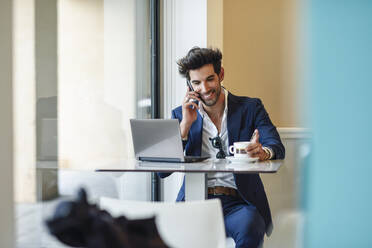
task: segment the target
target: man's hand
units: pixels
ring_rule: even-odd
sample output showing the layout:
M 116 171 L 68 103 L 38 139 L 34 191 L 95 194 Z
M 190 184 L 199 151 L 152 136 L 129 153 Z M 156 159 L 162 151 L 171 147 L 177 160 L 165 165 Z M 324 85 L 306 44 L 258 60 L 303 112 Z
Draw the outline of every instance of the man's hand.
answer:
M 258 157 L 260 161 L 267 160 L 270 156 L 262 147 L 261 143 L 259 141 L 259 133 L 257 129 L 254 132 L 251 142 L 246 149 L 246 150 L 250 157 Z
M 197 118 L 197 109 L 199 109 L 198 105 L 192 101 L 190 101 L 190 99 L 194 99 L 200 101 L 200 99 L 198 93 L 189 90 L 187 86 L 187 90 L 182 106 L 182 113 L 183 117 L 181 122 L 180 124 L 181 136 L 182 138 L 186 138 L 190 128 L 192 124 Z

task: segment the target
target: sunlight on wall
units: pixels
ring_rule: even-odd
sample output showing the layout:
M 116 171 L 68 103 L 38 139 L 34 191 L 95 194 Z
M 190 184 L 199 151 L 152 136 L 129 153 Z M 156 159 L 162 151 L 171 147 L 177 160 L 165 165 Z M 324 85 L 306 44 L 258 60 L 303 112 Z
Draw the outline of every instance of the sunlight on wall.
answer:
M 14 83 L 14 126 L 15 142 L 14 146 L 15 170 L 14 174 L 15 182 L 15 202 L 33 202 L 36 198 L 36 143 L 35 128 L 36 104 L 35 106 L 36 97 L 35 86 L 36 88 L 35 71 L 35 27 L 34 14 L 35 6 L 33 0 L 15 0 L 14 5 Z
M 121 53 L 117 50 L 111 50 L 111 53 L 106 54 L 104 42 L 109 42 L 107 32 L 104 33 L 104 15 L 108 9 L 104 10 L 104 4 L 102 0 L 86 1 L 67 0 L 59 2 L 58 39 L 59 47 L 59 102 L 58 106 L 59 112 L 59 150 L 60 168 L 87 168 L 91 169 L 116 162 L 121 159 L 127 158 L 131 153 L 128 147 L 131 142 L 127 129 L 123 128 L 123 122 L 134 115 L 134 94 L 133 67 L 122 68 L 121 75 L 116 71 L 122 66 L 128 66 L 119 60 L 134 61 L 134 55 L 130 53 L 116 57 L 117 60 L 109 63 L 117 64 L 114 77 L 104 74 L 104 66 L 108 64 L 105 55 L 114 58 L 113 52 Z M 132 40 L 126 49 L 130 49 L 134 42 Z M 129 5 L 134 1 L 124 1 Z M 127 32 L 130 36 L 130 30 L 121 30 Z M 121 92 L 125 86 L 127 91 Z

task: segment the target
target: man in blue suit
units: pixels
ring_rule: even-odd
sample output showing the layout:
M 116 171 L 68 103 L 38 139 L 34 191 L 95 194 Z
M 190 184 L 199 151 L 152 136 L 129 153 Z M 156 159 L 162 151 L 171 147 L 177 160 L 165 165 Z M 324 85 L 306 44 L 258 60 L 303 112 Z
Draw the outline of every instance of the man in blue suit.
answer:
M 178 61 L 179 72 L 190 81 L 194 91 L 188 88 L 182 105 L 172 111 L 172 118 L 177 118 L 180 123 L 180 129 L 186 155 L 219 157 L 227 153 L 229 146 L 238 141 L 252 141 L 245 151 L 252 157 L 256 157 L 260 160 L 275 159 L 284 159 L 285 151 L 276 128 L 272 123 L 260 99 L 254 98 L 235 96 L 221 86 L 224 76 L 224 69 L 221 65 L 222 53 L 217 49 L 193 47 L 186 56 Z M 234 239 L 237 247 L 259 247 L 263 241 L 264 234 L 270 235 L 272 228 L 272 222 L 270 210 L 262 182 L 258 174 L 208 173 L 208 198 L 219 198 L 222 202 L 226 234 Z M 184 201 L 184 182 L 177 197 L 177 201 Z M 158 173 L 162 178 L 169 175 L 169 173 Z M 218 140 L 218 147 L 210 142 Z

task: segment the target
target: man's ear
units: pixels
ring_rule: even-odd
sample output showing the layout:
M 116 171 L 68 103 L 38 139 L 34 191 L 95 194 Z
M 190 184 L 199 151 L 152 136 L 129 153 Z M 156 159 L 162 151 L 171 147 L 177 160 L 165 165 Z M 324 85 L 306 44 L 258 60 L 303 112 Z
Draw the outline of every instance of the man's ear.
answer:
M 222 82 L 224 78 L 224 69 L 221 65 L 221 69 L 219 75 L 218 74 L 220 82 Z

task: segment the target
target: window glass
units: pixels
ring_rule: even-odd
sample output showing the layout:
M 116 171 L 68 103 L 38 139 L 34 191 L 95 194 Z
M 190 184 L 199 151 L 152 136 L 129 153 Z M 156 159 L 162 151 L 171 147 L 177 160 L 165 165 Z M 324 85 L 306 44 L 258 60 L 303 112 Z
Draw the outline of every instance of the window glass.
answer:
M 131 186 L 126 188 L 126 195 L 140 195 L 145 200 L 150 198 L 150 175 L 146 174 L 123 177 L 113 189 L 104 190 L 100 183 L 104 177 L 89 177 L 89 173 L 81 174 L 66 173 L 67 170 L 75 171 L 88 170 L 117 163 L 121 160 L 134 157 L 129 121 L 130 118 L 151 118 L 150 44 L 150 0 L 15 0 L 14 5 L 14 72 L 15 180 L 17 247 L 43 247 L 45 236 L 41 235 L 43 215 L 41 202 L 55 199 L 68 194 L 74 194 L 80 183 L 88 182 L 106 193 L 114 190 L 118 196 L 123 196 L 124 181 Z

